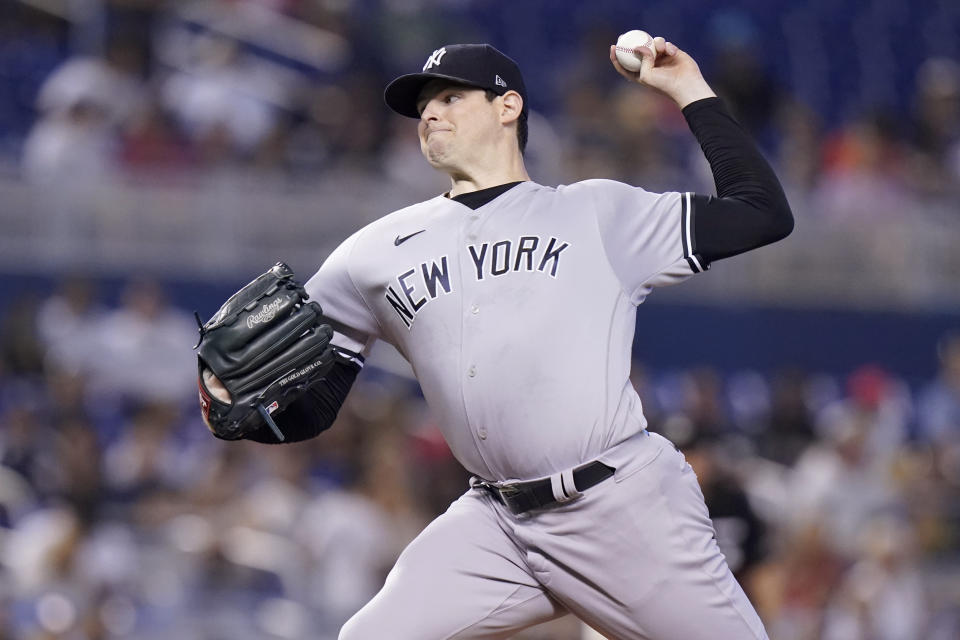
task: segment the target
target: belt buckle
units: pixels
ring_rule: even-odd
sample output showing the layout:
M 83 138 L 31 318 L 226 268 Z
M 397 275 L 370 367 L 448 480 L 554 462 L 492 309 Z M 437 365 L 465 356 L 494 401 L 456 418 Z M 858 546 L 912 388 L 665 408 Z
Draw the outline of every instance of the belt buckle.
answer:
M 513 483 L 508 485 L 496 486 L 495 488 L 505 500 L 516 496 L 522 493 L 522 490 L 518 487 L 517 483 Z
M 513 483 L 511 484 L 502 486 L 497 488 L 500 500 L 512 514 L 518 515 L 532 508 L 527 497 L 527 492 L 521 487 L 520 483 Z

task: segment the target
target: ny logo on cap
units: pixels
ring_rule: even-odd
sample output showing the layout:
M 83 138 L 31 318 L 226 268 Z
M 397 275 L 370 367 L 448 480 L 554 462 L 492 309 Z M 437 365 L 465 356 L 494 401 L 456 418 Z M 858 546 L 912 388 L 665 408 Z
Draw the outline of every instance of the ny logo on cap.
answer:
M 505 81 L 498 75 L 496 75 L 495 78 L 495 85 L 501 86 L 505 88 L 507 87 L 507 85 Z
M 446 49 L 444 47 L 434 51 L 430 56 L 423 67 L 422 71 L 426 71 L 434 66 L 440 66 L 442 57 L 446 54 Z

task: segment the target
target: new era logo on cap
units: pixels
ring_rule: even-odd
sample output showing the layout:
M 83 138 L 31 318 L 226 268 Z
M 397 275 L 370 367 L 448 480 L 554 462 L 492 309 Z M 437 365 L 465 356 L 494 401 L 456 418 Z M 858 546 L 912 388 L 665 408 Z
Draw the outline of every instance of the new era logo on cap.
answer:
M 447 80 L 454 83 L 491 91 L 498 95 L 503 95 L 509 90 L 516 91 L 523 98 L 525 111 L 527 98 L 522 75 L 516 62 L 489 44 L 455 44 L 442 46 L 431 53 L 422 68 L 422 72 L 400 76 L 388 85 L 384 95 L 385 101 L 396 113 L 418 119 L 417 101 L 421 91 L 428 82 L 435 79 Z

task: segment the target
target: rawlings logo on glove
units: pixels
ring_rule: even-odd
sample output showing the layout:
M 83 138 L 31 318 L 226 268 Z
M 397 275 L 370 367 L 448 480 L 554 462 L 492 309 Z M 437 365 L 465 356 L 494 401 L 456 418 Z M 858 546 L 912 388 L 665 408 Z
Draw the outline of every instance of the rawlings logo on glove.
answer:
M 319 303 L 307 302 L 308 296 L 286 264 L 277 264 L 229 298 L 209 322 L 200 327 L 200 340 L 197 346 L 199 399 L 204 422 L 216 437 L 228 440 L 240 439 L 267 424 L 280 442 L 286 438 L 270 415 L 285 408 L 312 384 L 326 376 L 333 365 L 335 357 L 330 341 L 333 331 L 324 321 Z
M 267 321 L 272 320 L 280 309 L 284 301 L 278 299 L 268 304 L 264 305 L 260 313 L 252 316 L 248 316 L 246 321 L 247 327 L 251 329 L 257 324 Z

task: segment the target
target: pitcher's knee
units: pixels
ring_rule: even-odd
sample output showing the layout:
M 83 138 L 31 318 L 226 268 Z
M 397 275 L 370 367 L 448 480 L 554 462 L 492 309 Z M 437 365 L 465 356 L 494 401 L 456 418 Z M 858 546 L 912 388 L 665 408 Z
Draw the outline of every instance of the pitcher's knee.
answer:
M 411 607 L 409 611 L 395 609 L 389 612 L 383 607 L 367 605 L 348 620 L 339 633 L 338 640 L 447 640 L 461 626 L 439 615 L 437 611 L 428 612 Z
M 355 614 L 343 625 L 338 636 L 338 640 L 355 640 L 372 639 L 377 637 L 377 631 L 364 621 L 363 611 L 361 610 Z
M 358 632 L 355 630 L 357 625 L 353 623 L 357 615 L 353 615 L 342 627 L 338 635 L 338 640 L 351 640 L 359 638 Z
M 382 616 L 377 615 L 377 610 L 368 606 L 355 614 L 344 624 L 339 633 L 338 640 L 376 640 L 387 638 L 394 640 L 426 640 L 422 634 L 416 629 L 411 629 L 401 620 L 389 620 Z

